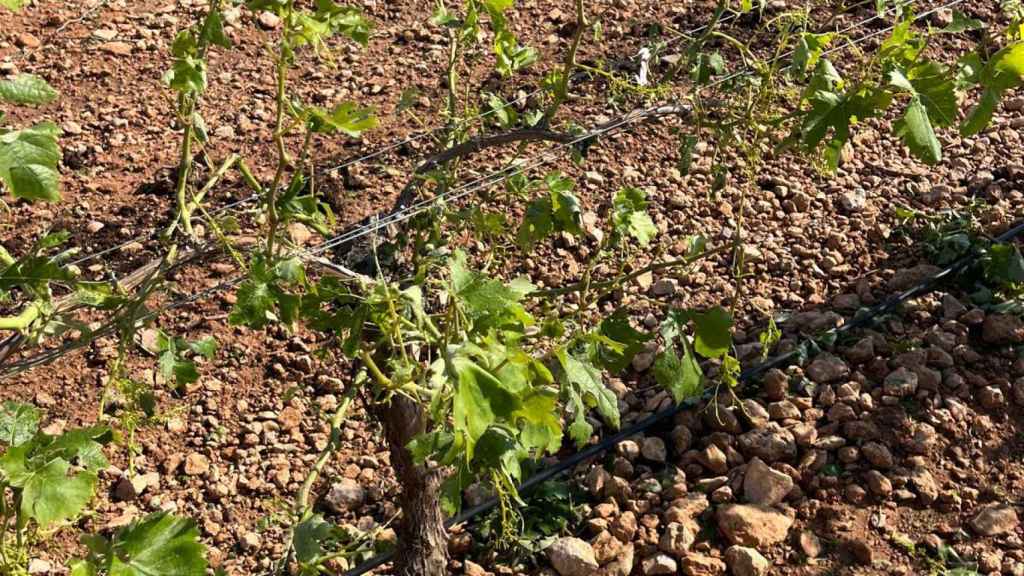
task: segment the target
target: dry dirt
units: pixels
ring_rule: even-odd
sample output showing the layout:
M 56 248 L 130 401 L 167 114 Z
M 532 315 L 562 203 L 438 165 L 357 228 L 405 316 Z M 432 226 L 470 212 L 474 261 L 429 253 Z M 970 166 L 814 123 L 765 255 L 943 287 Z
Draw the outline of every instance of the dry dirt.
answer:
M 756 455 L 793 484 L 765 515 L 792 528 L 753 546 L 771 563 L 771 574 L 922 574 L 939 571 L 934 550 L 947 543 L 982 574 L 1024 574 L 1024 531 L 1004 513 L 997 527 L 971 525 L 986 504 L 1016 507 L 1024 491 L 1019 426 L 1024 416 L 1024 332 L 1003 341 L 985 337 L 992 314 L 972 308 L 960 287 L 946 286 L 830 351 L 837 363 L 823 372 L 795 365 L 742 392 L 743 408 L 697 406 L 667 427 L 574 471 L 583 516 L 570 533 L 591 543 L 608 574 L 723 574 L 732 539 L 720 530 L 726 504 L 751 500 L 743 482 Z M 140 430 L 135 470 L 151 482 L 138 496 L 117 491 L 127 464 L 125 448 L 113 446 L 94 513 L 79 522 L 88 530 L 108 530 L 149 511 L 171 509 L 197 519 L 213 565 L 238 576 L 267 572 L 281 554 L 287 535 L 279 520 L 327 437 L 327 421 L 350 374 L 346 363 L 313 334 L 241 329 L 226 323 L 233 295 L 227 290 L 160 316 L 157 326 L 192 339 L 212 334 L 221 345 L 217 361 L 202 366 L 199 384 L 177 392 L 158 387 L 162 421 Z M 822 174 L 802 158 L 772 158 L 752 184 L 744 219 L 750 267 L 736 334 L 749 366 L 758 360 L 757 333 L 769 314 L 791 314 L 781 349 L 898 290 L 900 275 L 926 260 L 918 235 L 901 235 L 896 205 L 932 213 L 973 206 L 983 232 L 996 236 L 1024 216 L 1024 166 L 1021 161 L 1024 100 L 1011 94 L 991 129 L 971 139 L 944 134 L 945 158 L 937 167 L 920 166 L 891 135 L 886 118 L 858 130 L 850 156 L 835 175 Z M 84 255 L 115 249 L 81 265 L 89 278 L 118 278 L 159 254 L 153 234 L 171 218 L 178 138 L 171 93 L 161 83 L 173 34 L 203 11 L 204 1 L 79 2 L 38 2 L 18 15 L 0 12 L 0 74 L 31 72 L 45 77 L 61 92 L 60 100 L 39 110 L 12 109 L 8 123 L 46 117 L 63 126 L 64 201 L 50 206 L 15 202 L 1 218 L 0 241 L 14 255 L 48 229 L 68 229 Z M 352 98 L 378 109 L 382 125 L 360 141 L 318 140 L 314 155 L 342 229 L 390 206 L 418 161 L 436 145 L 424 137 L 338 172 L 330 168 L 423 132 L 443 105 L 444 37 L 426 22 L 429 1 L 358 1 L 377 28 L 367 50 L 337 44 L 334 66 L 301 65 L 290 77 L 297 96 L 321 104 Z M 700 155 L 690 176 L 677 171 L 676 119 L 636 127 L 599 141 L 581 167 L 562 157 L 549 164 L 575 178 L 586 212 L 605 214 L 615 189 L 627 185 L 647 188 L 666 254 L 680 254 L 689 235 L 704 234 L 712 246 L 732 239 L 742 179 L 713 196 L 709 156 Z M 214 162 L 233 151 L 244 155 L 261 175 L 272 170 L 272 67 L 263 47 L 273 35 L 242 9 L 228 30 L 236 47 L 211 53 L 210 89 L 201 106 L 213 139 L 204 154 Z M 344 423 L 344 445 L 330 461 L 315 492 L 322 497 L 335 484 L 356 492 L 352 506 L 323 510 L 331 520 L 370 529 L 394 517 L 396 490 L 379 428 L 360 408 Z M 0 398 L 35 402 L 57 427 L 94 423 L 114 341 L 105 340 L 3 382 Z M 712 4 L 618 0 L 594 4 L 604 30 L 601 42 L 584 42 L 583 61 L 630 61 L 657 24 L 679 31 L 702 24 Z M 513 21 L 522 39 L 543 52 L 538 68 L 507 82 L 491 73 L 485 57 L 476 58 L 462 79 L 468 96 L 489 89 L 509 99 L 534 89 L 571 37 L 572 2 L 520 0 Z M 616 296 L 643 323 L 658 322 L 665 299 L 684 307 L 727 303 L 734 291 L 725 257 L 710 259 L 664 294 L 642 284 Z M 590 242 L 541 248 L 521 269 L 542 287 L 578 280 Z M 589 127 L 630 108 L 612 100 L 610 86 L 591 80 L 576 86 L 562 118 Z M 671 402 L 644 369 L 613 381 L 628 424 Z M 452 572 L 538 573 L 550 569 L 544 554 L 518 568 L 461 538 L 453 556 Z M 197 293 L 233 276 L 226 263 L 182 270 L 173 279 L 172 299 Z M 55 575 L 80 548 L 67 529 L 39 548 Z M 250 193 L 234 178 L 214 191 L 213 206 L 224 206 Z M 915 389 L 895 392 L 886 385 L 893 372 L 914 374 Z M 404 90 L 413 86 L 420 93 L 412 114 L 395 111 Z M 504 151 L 468 165 L 467 178 L 496 167 Z M 140 352 L 131 361 L 137 377 L 152 378 L 152 359 Z M 870 16 L 872 7 L 858 7 L 836 18 L 842 27 Z M 995 18 L 994 1 L 963 7 L 972 17 Z M 667 534 L 688 530 L 696 542 L 661 544 Z M 931 49 L 953 53 L 961 41 L 949 39 Z M 631 557 L 630 568 L 606 564 Z M 754 442 L 768 435 L 770 450 Z

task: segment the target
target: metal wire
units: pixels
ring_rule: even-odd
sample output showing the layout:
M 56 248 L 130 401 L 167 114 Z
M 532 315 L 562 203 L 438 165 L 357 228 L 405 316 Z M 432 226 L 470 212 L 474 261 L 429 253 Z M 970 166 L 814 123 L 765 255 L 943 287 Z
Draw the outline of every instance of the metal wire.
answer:
M 348 159 L 337 165 L 323 170 L 320 174 L 325 175 L 336 173 L 348 167 L 380 157 L 394 150 L 446 130 L 449 127 L 438 127 L 387 145 L 366 154 Z M 154 229 L 94 253 L 83 256 L 71 262 L 72 265 L 80 265 L 117 251 L 135 243 L 151 239 L 157 235 L 159 231 Z M 538 88 L 488 111 L 460 120 L 455 126 L 461 128 L 523 102 L 534 96 L 543 92 L 544 88 Z M 213 217 L 242 205 L 258 200 L 260 195 L 255 194 L 209 211 Z M 682 39 L 692 38 L 696 34 L 706 29 L 707 24 L 679 34 L 666 42 L 666 47 Z M 738 18 L 740 14 L 734 12 L 721 19 L 721 24 Z M 573 79 L 587 77 L 586 73 L 578 73 Z
M 508 167 L 440 194 L 436 197 L 420 201 L 386 216 L 327 240 L 313 254 L 320 254 L 338 245 L 348 243 L 386 227 L 411 218 L 431 208 L 438 203 L 455 201 L 471 193 L 485 188 L 550 161 L 553 156 L 549 153 L 540 160 L 531 164 Z M 626 116 L 602 131 L 585 134 L 565 144 L 555 145 L 552 149 L 564 147 L 569 148 L 583 141 L 595 138 L 629 123 L 647 118 L 652 113 L 667 104 L 658 104 L 640 112 L 631 118 Z M 871 16 L 845 28 L 837 33 L 843 34 L 886 16 L 891 12 L 897 12 L 906 6 L 901 5 Z M 891 25 L 878 31 L 873 32 L 850 43 L 840 45 L 827 52 L 828 54 L 855 46 L 869 39 L 892 30 L 895 26 Z M 711 82 L 705 89 L 718 87 L 741 76 L 755 74 L 749 68 L 744 71 L 740 71 Z M 915 17 L 917 21 L 941 9 L 957 5 L 964 0 L 953 0 L 945 6 L 928 11 Z M 772 59 L 772 63 L 788 58 L 794 53 L 792 49 Z
M 377 220 L 327 240 L 311 250 L 301 252 L 308 257 L 320 255 L 338 245 L 352 241 L 377 231 L 387 226 L 407 220 L 429 209 L 441 201 L 452 202 L 472 193 L 544 164 L 554 158 L 561 146 L 570 147 L 583 141 L 598 137 L 648 117 L 666 105 L 660 104 L 638 112 L 632 112 L 606 124 L 601 128 L 584 134 L 565 144 L 554 146 L 533 162 L 507 167 L 445 192 L 437 197 L 420 201 Z M 89 343 L 76 341 L 9 366 L 0 373 L 1 380 L 28 369 L 48 362 L 55 358 Z M 189 304 L 235 286 L 244 280 L 244 276 L 225 281 L 182 300 L 172 302 L 146 315 L 142 320 L 147 320 L 160 314 Z M 891 26 L 835 48 L 830 53 L 857 45 L 870 38 L 892 30 L 895 26 Z M 946 4 L 916 16 L 917 21 L 939 10 L 960 4 L 964 0 L 952 0 Z M 718 86 L 741 74 L 733 74 L 710 84 L 708 88 Z M 849 30 L 879 18 L 877 14 L 845 30 Z M 94 332 L 92 338 L 113 332 L 114 325 L 108 325 L 106 333 Z M 791 51 L 772 60 L 777 61 L 790 55 Z M 753 74 L 752 70 L 745 74 Z

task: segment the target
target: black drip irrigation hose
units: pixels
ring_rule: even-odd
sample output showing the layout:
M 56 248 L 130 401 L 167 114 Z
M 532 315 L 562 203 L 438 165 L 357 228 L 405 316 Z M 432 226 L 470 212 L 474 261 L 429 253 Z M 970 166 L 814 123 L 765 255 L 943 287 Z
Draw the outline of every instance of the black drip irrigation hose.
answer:
M 689 400 L 651 415 L 608 437 L 571 455 L 565 459 L 539 472 L 522 482 L 517 489 L 520 494 L 526 493 L 537 486 L 612 448 L 621 442 L 640 433 L 698 403 L 702 398 Z M 957 274 L 969 266 L 977 257 L 969 253 L 939 272 L 906 291 L 892 296 L 861 313 L 839 327 L 829 330 L 819 338 L 835 337 L 871 325 L 878 317 L 890 314 L 907 301 L 931 292 L 940 282 Z M 745 370 L 738 377 L 739 383 L 746 384 L 773 368 L 788 364 L 802 352 L 798 348 Z M 445 521 L 446 528 L 468 521 L 496 506 L 499 500 L 493 497 L 477 505 L 466 509 L 457 515 Z M 396 553 L 392 550 L 377 556 L 345 572 L 342 576 L 360 576 L 391 561 Z M 994 239 L 994 243 L 1004 243 L 1012 240 L 1024 231 L 1024 220 Z

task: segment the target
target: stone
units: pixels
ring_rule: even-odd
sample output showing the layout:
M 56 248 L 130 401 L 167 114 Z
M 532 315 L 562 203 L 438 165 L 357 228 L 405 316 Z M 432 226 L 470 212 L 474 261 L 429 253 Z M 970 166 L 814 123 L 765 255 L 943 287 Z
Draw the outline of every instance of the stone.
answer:
M 259 25 L 266 30 L 273 30 L 279 27 L 281 23 L 281 19 L 276 15 L 268 11 L 264 11 L 259 14 L 258 19 Z
M 1014 508 L 1007 504 L 997 503 L 981 508 L 970 521 L 970 526 L 975 533 L 982 536 L 994 536 L 1004 534 L 1015 530 L 1019 524 L 1019 518 Z
M 841 359 L 827 352 L 823 352 L 817 356 L 806 368 L 806 375 L 813 381 L 817 383 L 827 383 L 836 381 L 847 377 L 850 373 L 848 365 Z
M 44 574 L 50 574 L 54 571 L 52 565 L 49 561 L 39 558 L 34 558 L 29 561 L 27 572 L 29 575 Z
M 613 523 L 610 529 L 611 533 L 623 542 L 628 542 L 632 540 L 638 529 L 636 514 L 632 511 L 626 511 L 621 514 Z
M 771 468 L 759 458 L 755 457 L 747 465 L 743 484 L 744 496 L 747 502 L 760 505 L 771 506 L 783 501 L 788 493 L 793 489 L 794 481 L 789 475 Z
M 734 545 L 727 549 L 724 556 L 726 563 L 734 576 L 764 576 L 768 574 L 771 566 L 768 560 L 755 549 L 742 546 Z
M 599 566 L 592 548 L 587 542 L 575 537 L 562 537 L 554 541 L 546 550 L 549 561 L 558 573 L 562 576 L 588 576 L 597 570 Z
M 936 481 L 930 472 L 925 467 L 917 467 L 910 471 L 909 479 L 910 483 L 915 489 L 921 502 L 928 505 L 934 502 L 938 498 L 939 492 L 939 487 Z
M 870 337 L 864 337 L 855 344 L 846 350 L 846 358 L 850 361 L 856 363 L 867 363 L 875 358 L 875 354 L 874 339 Z
M 340 480 L 332 484 L 328 492 L 324 498 L 325 505 L 333 512 L 340 514 L 359 508 L 365 502 L 366 496 L 366 491 L 356 480 L 348 478 L 341 478 Z
M 892 454 L 888 447 L 878 442 L 870 441 L 862 445 L 861 452 L 867 461 L 876 468 L 883 469 L 888 469 L 892 468 L 895 462 Z
M 112 42 L 108 42 L 98 45 L 100 50 L 107 53 L 119 56 L 129 56 L 133 51 L 133 45 L 127 42 L 117 41 Z
M 693 435 L 689 428 L 685 425 L 680 424 L 674 427 L 670 435 L 671 440 L 675 451 L 678 454 L 682 454 L 689 450 L 693 441 Z M 1024 381 L 1022 381 L 1022 388 L 1024 388 Z
M 631 363 L 633 370 L 639 373 L 642 373 L 648 370 L 653 364 L 656 357 L 655 352 L 649 351 L 642 351 L 633 356 Z
M 987 386 L 978 391 L 978 399 L 980 404 L 984 409 L 993 410 L 1004 407 L 1006 403 L 1005 395 L 1001 389 L 997 386 Z
M 669 523 L 676 522 L 684 524 L 694 523 L 696 518 L 702 514 L 709 508 L 710 504 L 708 498 L 704 493 L 688 493 L 684 497 L 674 500 L 667 509 L 664 516 L 665 521 Z
M 809 530 L 804 530 L 800 532 L 798 539 L 798 543 L 802 552 L 809 558 L 815 558 L 821 555 L 822 551 L 822 546 L 821 541 L 815 533 Z
M 622 546 L 618 555 L 608 563 L 604 565 L 598 573 L 598 576 L 628 576 L 633 572 L 635 561 L 635 545 L 631 542 Z
M 251 552 L 258 550 L 261 545 L 261 539 L 258 533 L 249 531 L 245 533 L 240 539 L 239 544 L 242 549 L 246 551 Z
M 18 35 L 16 42 L 17 46 L 30 50 L 38 48 L 41 46 L 41 41 L 35 36 L 27 32 L 25 32 Z
M 892 482 L 883 474 L 876 470 L 870 470 L 865 473 L 865 479 L 870 491 L 880 498 L 886 498 L 892 494 L 893 490 Z
M 287 230 L 288 235 L 292 242 L 298 246 L 303 246 L 309 244 L 313 237 L 313 231 L 305 225 L 299 222 L 293 222 L 288 225 Z
M 716 474 L 723 474 L 727 472 L 729 468 L 725 454 L 716 444 L 710 444 L 703 450 L 699 452 L 697 458 L 701 465 Z
M 801 418 L 801 414 L 800 410 L 794 403 L 787 400 L 776 402 L 768 404 L 767 411 L 772 420 L 796 420 Z
M 655 436 L 645 437 L 642 442 L 641 449 L 641 455 L 648 460 L 659 463 L 665 463 L 667 456 L 667 452 L 665 444 L 661 438 Z
M 208 459 L 205 455 L 198 453 L 192 453 L 185 457 L 184 466 L 184 471 L 186 475 L 193 476 L 199 476 L 204 475 L 210 470 L 210 464 Z
M 985 317 L 982 327 L 982 338 L 986 343 L 996 345 L 1024 343 L 1024 319 L 1012 314 L 991 314 Z
M 685 557 L 696 540 L 697 532 L 695 523 L 688 523 L 670 522 L 666 526 L 658 542 L 658 547 L 661 551 L 679 558 Z
M 663 553 L 659 553 L 643 560 L 641 564 L 642 571 L 645 576 L 667 575 L 676 574 L 677 570 L 677 563 L 675 559 Z
M 792 518 L 770 507 L 758 505 L 729 504 L 719 508 L 716 516 L 719 529 L 730 542 L 744 546 L 759 547 L 766 547 L 783 541 L 786 537 L 793 522 Z
M 291 431 L 299 428 L 302 418 L 302 412 L 298 409 L 292 406 L 287 406 L 278 414 L 276 420 L 283 430 Z
M 856 213 L 862 211 L 865 207 L 867 203 L 866 190 L 859 188 L 851 190 L 847 190 L 840 194 L 839 199 L 840 205 L 845 212 L 850 213 Z
M 680 568 L 682 573 L 686 576 L 720 576 L 726 573 L 726 563 L 717 558 L 701 554 L 691 554 L 682 559 Z
M 873 549 L 871 545 L 862 540 L 851 540 L 846 542 L 844 546 L 847 551 L 858 563 L 869 566 L 873 564 Z
M 771 401 L 779 401 L 785 398 L 789 383 L 789 378 L 785 373 L 777 368 L 773 368 L 766 373 L 763 382 L 764 393 L 766 398 Z
M 941 302 L 943 309 L 943 315 L 945 319 L 953 320 L 958 318 L 968 310 L 957 298 L 948 293 L 943 295 Z
M 771 463 L 781 460 L 791 460 L 795 458 L 797 453 L 797 446 L 793 433 L 773 422 L 762 428 L 749 431 L 738 437 L 738 443 L 741 451 L 748 457 L 759 457 L 767 463 Z
M 921 264 L 912 268 L 902 269 L 898 270 L 894 276 L 889 280 L 888 285 L 889 290 L 894 291 L 905 291 L 919 284 L 923 281 L 938 274 L 941 270 L 939 267 L 927 264 Z
M 916 373 L 904 367 L 900 367 L 889 374 L 884 381 L 883 387 L 886 394 L 900 398 L 912 395 L 916 392 L 918 384 L 918 377 Z
M 591 542 L 591 547 L 594 552 L 595 558 L 599 565 L 603 565 L 613 560 L 621 551 L 623 544 L 608 531 L 604 530 L 599 533 Z
M 663 278 L 653 283 L 651 287 L 651 293 L 656 297 L 665 297 L 674 295 L 676 291 L 676 285 L 675 281 L 669 278 Z

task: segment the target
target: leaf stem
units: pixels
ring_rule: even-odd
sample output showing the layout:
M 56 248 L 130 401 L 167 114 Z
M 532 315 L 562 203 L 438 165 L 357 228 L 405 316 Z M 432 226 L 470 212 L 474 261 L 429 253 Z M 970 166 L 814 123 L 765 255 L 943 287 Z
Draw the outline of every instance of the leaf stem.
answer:
M 38 304 L 34 303 L 27 306 L 21 313 L 16 316 L 0 318 L 0 330 L 24 330 L 41 315 L 41 310 Z
M 584 0 L 575 0 L 576 14 L 576 28 L 571 45 L 566 54 L 562 73 L 557 84 L 553 100 L 538 125 L 543 128 L 548 126 L 559 108 L 568 97 L 568 89 L 573 70 L 577 64 L 576 60 L 578 51 L 584 32 L 589 24 L 585 11 Z
M 368 351 L 362 349 L 359 354 L 361 359 L 367 367 L 370 373 L 378 383 L 383 387 L 389 389 L 393 388 L 393 383 L 380 369 Z
M 671 268 L 689 265 L 717 254 L 723 253 L 731 249 L 732 245 L 723 245 L 694 256 L 668 261 L 654 263 L 637 270 L 606 281 L 595 283 L 589 283 L 589 288 L 598 289 L 614 288 L 639 277 L 649 272 L 653 272 Z M 561 295 L 584 290 L 588 285 L 588 281 L 582 281 L 555 289 L 539 290 L 530 293 L 526 296 L 538 298 Z
M 340 445 L 340 426 L 345 417 L 359 387 L 354 385 L 349 387 L 341 403 L 336 410 L 330 422 L 330 437 L 328 443 L 320 453 L 312 468 L 306 477 L 295 501 L 296 508 L 295 512 L 300 522 L 308 519 L 312 514 L 312 506 L 309 500 L 312 487 L 335 449 Z

